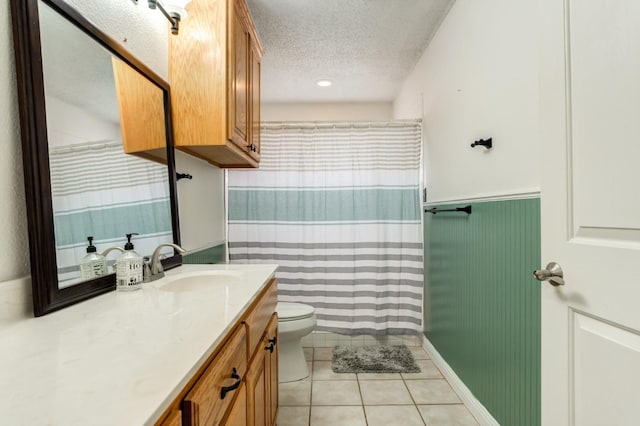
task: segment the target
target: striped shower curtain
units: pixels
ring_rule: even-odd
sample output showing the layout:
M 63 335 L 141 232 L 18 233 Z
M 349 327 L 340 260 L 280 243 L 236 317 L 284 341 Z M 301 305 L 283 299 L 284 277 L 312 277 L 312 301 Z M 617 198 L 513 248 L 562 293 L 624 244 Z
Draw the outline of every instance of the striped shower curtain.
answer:
M 263 124 L 260 168 L 256 170 L 230 170 L 228 176 L 229 260 L 238 263 L 278 263 L 278 300 L 307 303 L 315 307 L 318 320 L 317 330 L 351 334 L 414 334 L 421 331 L 422 315 L 423 260 L 419 189 L 421 127 L 419 121 L 378 123 L 281 123 Z
M 95 237 L 94 244 L 100 252 L 111 246 L 123 246 L 126 241 L 125 234 L 135 232 L 140 235 L 134 237 L 135 249 L 140 255 L 150 255 L 157 244 L 173 241 L 167 166 L 124 153 L 121 140 L 82 143 L 51 148 L 49 154 L 58 275 L 61 287 L 79 278 L 79 264 L 86 251 L 88 235 Z M 113 260 L 118 253 L 112 253 L 108 259 Z

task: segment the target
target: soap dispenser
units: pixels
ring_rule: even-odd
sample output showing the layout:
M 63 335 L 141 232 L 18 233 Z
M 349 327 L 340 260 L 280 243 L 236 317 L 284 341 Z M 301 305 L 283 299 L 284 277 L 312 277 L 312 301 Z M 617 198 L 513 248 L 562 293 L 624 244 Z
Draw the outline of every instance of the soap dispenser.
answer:
M 92 244 L 93 236 L 87 237 L 89 245 L 86 249 L 86 254 L 81 261 L 80 266 L 81 278 L 84 280 L 89 280 L 102 275 L 106 274 L 106 261 L 105 257 L 98 253 L 95 246 Z
M 126 234 L 127 242 L 124 247 L 124 253 L 119 256 L 116 260 L 116 290 L 136 290 L 142 287 L 143 279 L 143 258 L 133 250 L 134 246 L 131 241 L 131 237 L 134 235 L 139 235 L 136 233 L 129 233 L 131 234 Z

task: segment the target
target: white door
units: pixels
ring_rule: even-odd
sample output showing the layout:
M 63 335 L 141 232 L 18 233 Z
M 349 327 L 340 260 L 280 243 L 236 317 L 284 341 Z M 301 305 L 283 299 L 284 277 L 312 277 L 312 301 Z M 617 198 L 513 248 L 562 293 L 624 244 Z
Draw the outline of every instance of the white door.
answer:
M 542 177 L 542 267 L 553 260 L 563 268 L 565 285 L 554 287 L 548 283 L 542 284 L 542 425 L 592 425 L 597 426 L 640 425 L 640 0 L 542 0 L 540 14 L 541 47 L 540 52 L 541 140 L 543 151 L 540 158 Z

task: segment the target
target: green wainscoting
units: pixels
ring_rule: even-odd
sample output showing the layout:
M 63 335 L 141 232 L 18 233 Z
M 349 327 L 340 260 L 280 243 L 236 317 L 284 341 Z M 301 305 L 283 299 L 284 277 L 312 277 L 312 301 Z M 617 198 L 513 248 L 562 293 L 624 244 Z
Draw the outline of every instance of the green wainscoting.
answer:
M 184 255 L 182 260 L 183 264 L 217 264 L 226 262 L 226 244 L 223 243 L 218 245 L 203 249 L 196 252 L 191 253 Z
M 540 284 L 532 277 L 532 271 L 540 266 L 540 199 L 517 200 L 472 203 L 473 213 L 468 216 L 464 213 L 425 213 L 425 334 L 441 355 L 476 397 L 502 426 L 540 425 Z M 464 203 L 455 205 L 438 205 L 439 208 L 463 207 Z

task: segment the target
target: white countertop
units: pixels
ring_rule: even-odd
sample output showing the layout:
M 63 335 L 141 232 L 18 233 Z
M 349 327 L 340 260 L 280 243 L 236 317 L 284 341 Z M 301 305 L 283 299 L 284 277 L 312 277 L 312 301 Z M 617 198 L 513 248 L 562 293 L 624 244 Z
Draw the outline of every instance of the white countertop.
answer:
M 166 278 L 147 284 L 140 290 L 129 292 L 111 292 L 42 317 L 16 322 L 0 329 L 0 410 L 3 425 L 137 425 L 154 423 L 211 353 L 225 334 L 275 273 L 276 265 L 184 265 L 166 272 Z M 191 275 L 203 271 L 235 271 L 233 280 L 220 276 L 218 284 L 194 286 L 172 283 L 178 276 Z

